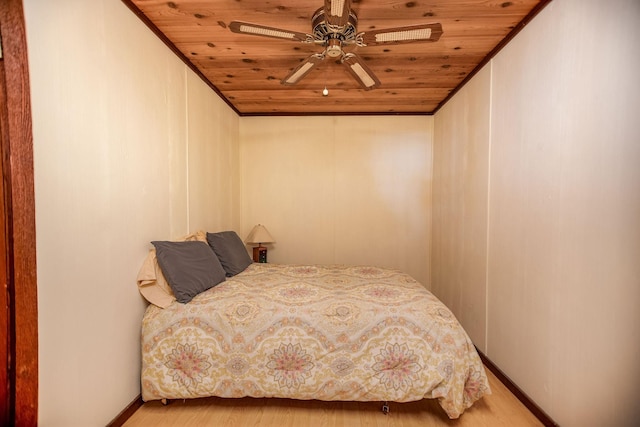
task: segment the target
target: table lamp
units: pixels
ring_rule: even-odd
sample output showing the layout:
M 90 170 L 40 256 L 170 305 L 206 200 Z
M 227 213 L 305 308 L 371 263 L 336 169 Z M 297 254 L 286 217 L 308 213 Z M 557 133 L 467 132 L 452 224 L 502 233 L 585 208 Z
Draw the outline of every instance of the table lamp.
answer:
M 264 225 L 259 224 L 253 227 L 253 228 L 247 237 L 244 243 L 251 244 L 258 244 L 258 246 L 253 248 L 253 262 L 266 263 L 267 261 L 267 248 L 261 245 L 264 243 L 275 243 L 275 241 Z

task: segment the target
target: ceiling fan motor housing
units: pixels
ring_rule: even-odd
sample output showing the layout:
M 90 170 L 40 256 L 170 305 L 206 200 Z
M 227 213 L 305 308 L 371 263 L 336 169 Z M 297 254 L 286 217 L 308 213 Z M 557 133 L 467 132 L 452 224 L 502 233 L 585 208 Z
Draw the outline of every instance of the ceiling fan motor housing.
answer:
M 343 26 L 337 26 L 331 25 L 327 22 L 324 8 L 319 8 L 314 14 L 312 20 L 312 25 L 313 35 L 316 40 L 323 43 L 327 47 L 326 54 L 331 57 L 339 57 L 342 53 L 342 45 L 355 43 L 357 32 L 357 15 L 350 10 L 348 22 Z

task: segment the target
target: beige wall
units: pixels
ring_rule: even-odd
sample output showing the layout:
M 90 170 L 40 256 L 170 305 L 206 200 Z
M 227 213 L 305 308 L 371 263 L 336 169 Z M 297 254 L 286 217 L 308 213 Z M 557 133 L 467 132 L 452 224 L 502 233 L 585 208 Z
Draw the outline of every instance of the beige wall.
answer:
M 487 240 L 490 109 L 489 97 L 491 75 L 489 66 L 480 71 L 463 89 L 439 111 L 436 117 L 435 132 L 433 182 L 433 205 L 432 290 L 455 314 L 477 347 L 486 352 L 486 310 Z
M 279 241 L 270 253 L 272 261 L 370 263 L 400 268 L 426 281 L 429 275 L 429 223 L 432 118 L 331 118 L 241 119 L 179 61 L 120 1 L 97 2 L 25 0 L 33 111 L 39 299 L 39 424 L 45 426 L 105 425 L 139 393 L 139 324 L 145 305 L 135 286 L 135 276 L 153 240 L 174 238 L 198 229 L 215 230 L 236 229 L 244 236 L 256 222 L 266 223 Z
M 136 288 L 135 277 L 150 246 L 149 240 L 174 238 L 200 228 L 211 230 L 233 228 L 238 221 L 237 170 L 238 117 L 132 14 L 121 1 L 24 1 L 29 53 L 34 138 L 38 282 L 39 338 L 39 425 L 44 426 L 104 426 L 139 394 L 139 340 L 140 322 L 145 305 Z
M 40 354 L 39 421 L 42 426 L 105 425 L 139 393 L 139 326 L 144 306 L 133 281 L 152 239 L 173 238 L 195 229 L 237 229 L 244 238 L 254 223 L 265 223 L 277 239 L 268 255 L 273 262 L 368 263 L 400 268 L 422 281 L 452 307 L 476 343 L 555 419 L 565 426 L 631 424 L 631 399 L 638 395 L 640 268 L 640 179 L 637 113 L 640 109 L 636 73 L 640 59 L 631 53 L 640 44 L 638 2 L 617 1 L 614 8 L 595 1 L 559 0 L 553 3 L 434 117 L 355 117 L 239 118 L 197 78 L 119 1 L 24 0 L 28 39 L 33 113 L 36 192 Z M 430 254 L 432 174 L 434 199 L 433 258 Z
M 188 210 L 190 231 L 201 230 L 213 231 L 230 230 L 238 230 L 240 217 L 239 190 L 239 132 L 239 117 L 196 75 L 188 71 L 188 105 L 187 109 L 188 137 L 188 166 L 187 171 L 189 203 Z
M 454 307 L 468 328 L 486 324 L 484 350 L 495 363 L 562 426 L 637 425 L 640 416 L 635 398 L 640 390 L 640 309 L 640 131 L 637 120 L 640 104 L 640 87 L 637 76 L 640 57 L 634 53 L 640 45 L 640 3 L 631 0 L 606 3 L 562 0 L 553 2 L 435 117 L 434 231 L 433 253 L 434 291 Z M 467 295 L 486 294 L 486 318 L 481 310 L 465 312 Z M 463 262 L 471 250 L 484 257 L 467 264 Z M 469 205 L 479 213 L 471 219 L 464 216 Z M 439 169 L 441 160 L 455 168 L 448 173 Z M 456 278 L 478 276 L 479 281 L 468 283 Z M 477 176 L 484 185 L 466 181 L 466 176 Z M 448 217 L 440 213 L 461 208 L 457 215 Z M 482 202 L 487 200 L 488 216 L 482 214 Z M 486 280 L 482 280 L 482 262 L 486 264 Z M 484 221 L 484 232 L 477 227 Z M 479 107 L 483 102 L 491 111 Z M 446 287 L 436 281 L 447 280 Z
M 370 117 L 244 117 L 240 121 L 242 202 L 242 229 L 244 238 L 254 224 L 263 223 L 277 240 L 269 252 L 269 261 L 284 263 L 321 263 L 372 264 L 401 269 L 428 286 L 429 273 L 431 181 L 433 118 L 424 116 Z

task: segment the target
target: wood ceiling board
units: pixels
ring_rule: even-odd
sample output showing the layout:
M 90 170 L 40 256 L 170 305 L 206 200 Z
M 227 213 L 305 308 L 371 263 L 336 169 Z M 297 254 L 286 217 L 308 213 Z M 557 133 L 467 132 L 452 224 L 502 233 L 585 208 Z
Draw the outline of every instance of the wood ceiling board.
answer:
M 370 91 L 363 90 L 344 67 L 327 58 L 295 86 L 281 86 L 280 81 L 310 55 L 323 50 L 321 46 L 285 40 L 234 33 L 228 29 L 229 22 L 237 20 L 305 33 L 311 32 L 311 16 L 324 2 L 317 0 L 210 0 L 122 0 L 131 9 L 241 115 L 284 114 L 390 114 L 405 113 L 432 114 L 499 47 L 550 1 L 519 0 L 507 1 L 481 0 L 444 0 L 426 1 L 368 0 L 352 1 L 352 9 L 358 14 L 358 31 L 399 27 L 417 24 L 440 22 L 444 28 L 440 41 L 379 46 L 344 47 L 344 52 L 356 52 L 381 81 L 381 87 Z M 332 89 L 329 99 L 318 100 L 318 95 L 325 84 Z

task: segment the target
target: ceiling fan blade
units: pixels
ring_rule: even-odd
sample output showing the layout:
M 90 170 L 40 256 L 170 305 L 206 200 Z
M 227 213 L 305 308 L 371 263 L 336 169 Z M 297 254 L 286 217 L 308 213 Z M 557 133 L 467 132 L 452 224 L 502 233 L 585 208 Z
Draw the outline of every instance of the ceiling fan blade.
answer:
M 232 21 L 229 25 L 229 29 L 233 32 L 237 33 L 269 37 L 305 42 L 313 42 L 313 37 L 309 34 L 282 29 L 239 21 Z
M 443 32 L 441 23 L 417 25 L 378 30 L 362 33 L 362 38 L 364 45 L 396 44 L 400 43 L 421 42 L 434 42 L 438 40 Z
M 280 82 L 284 85 L 294 85 L 304 77 L 319 63 L 324 59 L 324 55 L 317 53 L 310 56 L 297 67 L 286 77 Z
M 359 56 L 353 53 L 346 53 L 342 58 L 341 62 L 346 66 L 349 71 L 365 90 L 370 90 L 379 86 L 380 82 L 375 75 Z
M 349 21 L 350 8 L 351 0 L 324 0 L 325 17 L 326 21 L 329 25 L 334 26 L 342 27 L 346 25 Z

